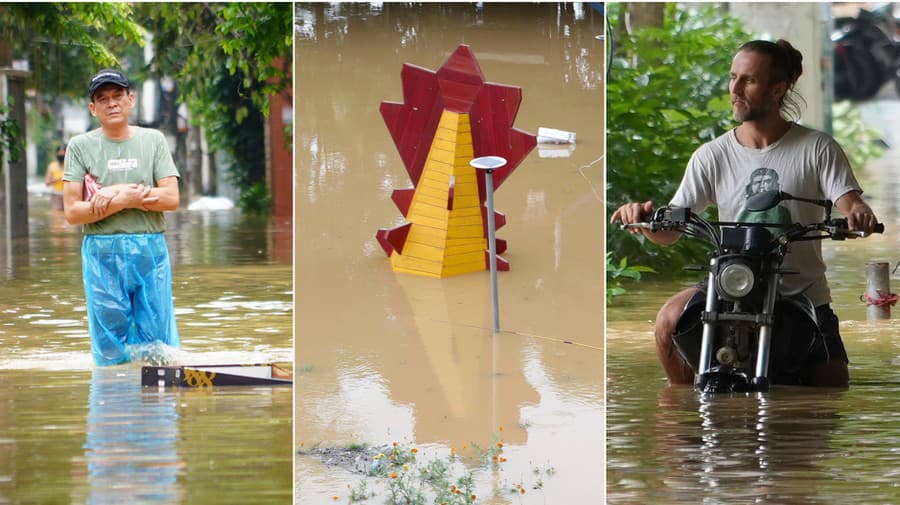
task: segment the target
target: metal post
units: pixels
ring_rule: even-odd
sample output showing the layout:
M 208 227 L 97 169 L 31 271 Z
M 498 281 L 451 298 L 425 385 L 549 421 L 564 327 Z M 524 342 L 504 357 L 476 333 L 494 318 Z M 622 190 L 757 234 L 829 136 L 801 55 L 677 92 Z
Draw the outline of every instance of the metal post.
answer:
M 486 156 L 473 159 L 470 161 L 470 165 L 475 168 L 485 172 L 485 183 L 487 206 L 487 213 L 489 256 L 490 260 L 491 288 L 493 312 L 493 329 L 494 333 L 500 333 L 497 276 L 496 249 L 493 192 L 493 181 L 492 174 L 495 169 L 505 166 L 507 162 L 504 158 L 496 156 Z
M 890 319 L 890 303 L 879 303 L 884 298 L 890 296 L 889 277 L 889 264 L 886 262 L 870 262 L 865 265 L 866 281 L 866 288 L 865 297 L 867 301 L 867 319 L 874 320 Z

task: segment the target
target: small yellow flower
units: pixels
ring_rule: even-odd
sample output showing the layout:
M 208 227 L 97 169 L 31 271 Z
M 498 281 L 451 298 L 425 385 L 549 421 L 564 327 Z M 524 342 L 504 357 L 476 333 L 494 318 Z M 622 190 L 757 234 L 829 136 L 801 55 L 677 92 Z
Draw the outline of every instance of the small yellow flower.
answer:
M 497 442 L 497 444 L 496 444 L 498 448 L 502 448 L 503 447 L 503 443 L 501 442 Z
M 336 501 L 340 498 L 336 495 L 332 497 L 334 501 Z
M 411 449 L 411 453 L 416 454 L 418 451 L 418 449 L 414 447 L 414 448 Z
M 384 458 L 385 455 L 383 453 L 379 453 L 374 456 L 374 460 L 379 460 L 383 458 Z
M 450 454 L 452 455 L 456 455 L 456 451 L 455 447 L 451 447 L 450 450 Z
M 520 493 L 523 494 L 525 494 L 526 491 L 524 487 L 521 487 L 520 489 Z
M 500 460 L 501 463 L 507 461 L 507 458 L 503 457 L 501 457 Z
M 472 501 L 476 501 L 477 497 L 475 494 L 472 494 L 471 497 Z
M 406 472 L 410 471 L 409 470 L 409 468 L 408 464 L 404 464 L 403 466 L 403 470 Z
M 394 446 L 392 447 L 396 447 L 398 446 L 398 442 L 394 441 L 392 445 Z
M 396 472 L 392 472 L 390 476 L 391 479 L 395 479 L 397 478 L 397 474 Z

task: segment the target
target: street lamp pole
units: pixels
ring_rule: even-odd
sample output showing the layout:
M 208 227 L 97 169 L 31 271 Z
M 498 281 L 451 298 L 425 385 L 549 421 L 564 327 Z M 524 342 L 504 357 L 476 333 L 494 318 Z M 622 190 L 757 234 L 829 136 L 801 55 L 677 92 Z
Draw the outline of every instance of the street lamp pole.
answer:
M 485 172 L 485 183 L 487 207 L 487 215 L 490 271 L 491 277 L 491 289 L 493 313 L 493 333 L 500 333 L 497 275 L 496 246 L 493 192 L 493 180 L 492 175 L 493 171 L 506 165 L 507 160 L 498 156 L 485 156 L 471 160 L 470 164 L 472 167 Z

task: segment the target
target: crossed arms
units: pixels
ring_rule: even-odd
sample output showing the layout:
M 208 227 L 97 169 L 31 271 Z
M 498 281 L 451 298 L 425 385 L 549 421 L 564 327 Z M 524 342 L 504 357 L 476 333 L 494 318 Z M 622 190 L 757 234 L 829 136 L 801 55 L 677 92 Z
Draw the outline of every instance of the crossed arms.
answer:
M 94 223 L 125 209 L 134 208 L 146 211 L 172 211 L 177 210 L 179 202 L 178 179 L 175 175 L 158 180 L 156 187 L 140 184 L 121 184 L 103 187 L 88 202 L 82 199 L 84 182 L 65 181 L 63 195 L 66 219 L 68 223 L 74 225 Z

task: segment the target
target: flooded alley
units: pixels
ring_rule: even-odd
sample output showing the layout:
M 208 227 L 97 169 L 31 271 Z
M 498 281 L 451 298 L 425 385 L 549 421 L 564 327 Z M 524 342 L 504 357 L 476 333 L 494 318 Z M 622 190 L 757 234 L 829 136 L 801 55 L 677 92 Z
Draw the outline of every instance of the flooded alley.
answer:
M 141 362 L 96 368 L 91 357 L 81 273 L 81 228 L 67 225 L 61 212 L 50 209 L 47 194 L 29 194 L 29 237 L 11 241 L 0 238 L 2 319 L 0 333 L 0 503 L 52 503 L 109 504 L 127 502 L 137 504 L 202 503 L 284 503 L 291 498 L 292 388 L 257 387 L 175 391 L 141 387 Z M 291 223 L 243 217 L 236 210 L 211 212 L 179 211 L 168 215 L 167 239 L 172 261 L 175 305 L 182 346 L 169 355 L 173 363 L 196 364 L 275 362 L 289 368 L 292 361 Z

